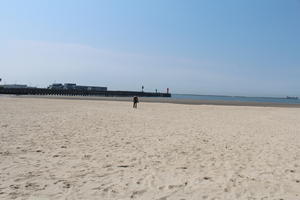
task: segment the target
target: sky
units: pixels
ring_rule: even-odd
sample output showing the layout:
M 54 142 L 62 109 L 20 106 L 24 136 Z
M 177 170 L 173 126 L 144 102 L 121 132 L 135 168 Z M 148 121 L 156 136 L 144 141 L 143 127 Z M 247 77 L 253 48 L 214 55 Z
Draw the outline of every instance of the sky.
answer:
M 110 0 L 0 0 L 0 77 L 5 84 L 27 84 L 32 86 L 45 87 L 53 83 L 62 83 L 69 82 L 85 85 L 106 86 L 111 90 L 141 90 L 142 84 L 146 91 L 157 91 L 165 92 L 168 87 L 172 93 L 260 96 L 300 96 L 300 0 Z

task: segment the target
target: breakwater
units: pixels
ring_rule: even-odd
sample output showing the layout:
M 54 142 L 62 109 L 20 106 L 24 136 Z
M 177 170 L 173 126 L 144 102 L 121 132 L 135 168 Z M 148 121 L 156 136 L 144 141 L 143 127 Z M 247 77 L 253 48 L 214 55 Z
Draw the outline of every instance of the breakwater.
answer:
M 21 95 L 55 95 L 76 96 L 104 96 L 111 97 L 115 96 L 122 97 L 130 97 L 134 96 L 145 97 L 171 97 L 171 93 L 153 93 L 149 92 L 127 91 L 95 91 L 68 89 L 69 90 L 62 89 L 58 89 L 36 88 L 1 88 L 1 85 L 0 88 L 0 94 Z

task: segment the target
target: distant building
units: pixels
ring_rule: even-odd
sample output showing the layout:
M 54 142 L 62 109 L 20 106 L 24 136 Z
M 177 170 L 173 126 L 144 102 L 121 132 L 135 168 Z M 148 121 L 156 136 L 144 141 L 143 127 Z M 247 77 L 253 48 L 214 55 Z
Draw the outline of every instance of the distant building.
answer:
M 86 90 L 84 91 L 88 90 L 88 86 L 84 86 L 76 85 L 75 89 L 76 88 L 78 90 Z
M 53 84 L 49 86 L 48 85 L 48 89 L 63 89 L 64 87 L 64 85 L 60 83 L 55 83 Z
M 83 86 L 77 85 L 76 84 L 75 89 L 81 90 L 94 91 L 107 91 L 107 87 L 92 86 Z
M 58 89 L 73 90 L 90 91 L 107 91 L 107 87 L 90 86 L 87 86 L 77 85 L 74 83 L 67 83 L 63 84 L 59 83 L 55 83 L 51 85 L 47 88 L 52 89 Z
M 3 88 L 11 89 L 20 88 L 28 88 L 28 86 L 27 85 L 15 84 L 8 84 L 6 85 L 2 85 Z
M 88 89 L 86 90 L 93 91 L 107 91 L 107 87 L 103 87 L 93 86 L 88 86 Z
M 74 83 L 65 83 L 63 89 L 76 89 L 76 84 Z

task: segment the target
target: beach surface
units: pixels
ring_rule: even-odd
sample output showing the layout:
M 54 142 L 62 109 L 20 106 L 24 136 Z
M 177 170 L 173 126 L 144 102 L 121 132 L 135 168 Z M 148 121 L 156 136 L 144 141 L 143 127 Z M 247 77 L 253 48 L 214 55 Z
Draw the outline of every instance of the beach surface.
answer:
M 107 199 L 128 199 L 187 200 L 192 199 L 219 200 L 250 199 L 295 200 L 300 199 L 300 109 L 291 107 L 270 107 L 219 105 L 194 105 L 142 102 L 138 105 L 138 109 L 132 109 L 132 102 L 85 99 L 24 98 L 0 96 L 0 199 L 30 199 L 39 200 L 82 199 L 86 200 Z

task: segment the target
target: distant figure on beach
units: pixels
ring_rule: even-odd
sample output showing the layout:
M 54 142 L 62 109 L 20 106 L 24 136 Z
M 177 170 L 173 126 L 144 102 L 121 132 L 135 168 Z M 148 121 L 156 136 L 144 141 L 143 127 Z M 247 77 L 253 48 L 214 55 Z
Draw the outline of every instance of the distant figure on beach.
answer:
M 134 96 L 133 99 L 133 108 L 137 108 L 137 103 L 139 103 L 138 97 L 136 96 Z

